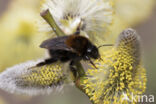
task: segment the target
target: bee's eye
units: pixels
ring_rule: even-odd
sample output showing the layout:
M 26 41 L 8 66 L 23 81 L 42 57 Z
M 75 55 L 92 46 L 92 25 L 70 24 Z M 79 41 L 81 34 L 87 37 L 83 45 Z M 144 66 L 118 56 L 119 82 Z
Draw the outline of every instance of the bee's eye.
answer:
M 90 53 L 92 50 L 89 48 L 88 50 L 87 48 L 87 52 Z

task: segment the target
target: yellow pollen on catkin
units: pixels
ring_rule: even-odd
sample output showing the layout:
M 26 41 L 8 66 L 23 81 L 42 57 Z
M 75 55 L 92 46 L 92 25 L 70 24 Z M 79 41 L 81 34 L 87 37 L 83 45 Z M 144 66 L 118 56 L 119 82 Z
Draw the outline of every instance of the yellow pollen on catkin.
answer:
M 57 65 L 51 64 L 53 65 L 48 65 L 40 67 L 38 67 L 30 69 L 30 72 L 27 74 L 22 76 L 22 84 L 20 81 L 21 85 L 21 86 L 30 87 L 50 87 L 54 85 L 58 85 L 62 83 L 64 78 L 64 76 L 61 66 L 56 64 Z
M 146 75 L 146 71 L 143 67 L 140 56 L 140 43 L 139 38 L 135 31 L 131 29 L 126 30 L 120 34 L 119 38 L 117 41 L 116 45 L 102 56 L 100 57 L 104 60 L 98 60 L 94 63 L 98 68 L 99 69 L 95 69 L 92 65 L 93 69 L 89 69 L 87 72 L 87 78 L 86 76 L 83 82 L 84 87 L 84 91 L 85 89 L 87 95 L 89 96 L 91 101 L 92 101 L 96 104 L 134 104 L 138 102 L 133 100 L 132 95 L 135 96 L 136 94 L 136 96 L 140 95 L 144 93 L 146 89 L 146 81 L 147 83 Z M 123 100 L 124 96 L 125 93 L 128 97 L 130 101 L 126 100 Z

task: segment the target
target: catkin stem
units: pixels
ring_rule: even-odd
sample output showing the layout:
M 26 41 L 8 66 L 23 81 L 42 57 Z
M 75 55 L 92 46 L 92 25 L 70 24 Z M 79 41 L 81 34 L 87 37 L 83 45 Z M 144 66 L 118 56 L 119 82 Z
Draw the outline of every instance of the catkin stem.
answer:
M 40 14 L 43 18 L 51 27 L 58 37 L 59 36 L 65 36 L 66 35 L 60 28 L 56 23 L 54 19 L 49 10 L 48 8 L 46 11 L 44 11 Z

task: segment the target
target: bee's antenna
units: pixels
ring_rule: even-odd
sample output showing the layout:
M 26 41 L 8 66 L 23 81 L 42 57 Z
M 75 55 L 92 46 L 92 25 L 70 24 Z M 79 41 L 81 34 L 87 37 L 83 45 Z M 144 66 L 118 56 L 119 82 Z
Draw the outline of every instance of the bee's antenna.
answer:
M 98 47 L 99 48 L 106 46 L 115 46 L 112 44 L 105 44 Z

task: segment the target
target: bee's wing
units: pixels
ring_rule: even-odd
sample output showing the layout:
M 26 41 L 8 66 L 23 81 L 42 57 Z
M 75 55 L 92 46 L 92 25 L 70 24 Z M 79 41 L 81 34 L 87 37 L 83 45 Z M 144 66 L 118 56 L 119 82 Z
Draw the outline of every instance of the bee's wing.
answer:
M 68 38 L 70 36 L 62 36 L 64 37 L 59 37 L 50 39 L 43 41 L 41 45 L 39 46 L 42 48 L 44 48 L 54 50 L 63 50 L 70 51 L 73 49 L 71 48 L 65 44 L 65 42 Z

